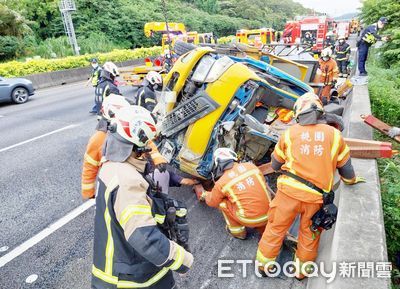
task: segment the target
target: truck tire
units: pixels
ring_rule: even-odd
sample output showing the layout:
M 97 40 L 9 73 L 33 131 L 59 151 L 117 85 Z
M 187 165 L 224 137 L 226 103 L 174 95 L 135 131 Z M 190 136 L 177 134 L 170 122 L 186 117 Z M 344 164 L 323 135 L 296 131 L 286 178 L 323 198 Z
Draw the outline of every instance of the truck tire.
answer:
M 197 48 L 197 46 L 192 44 L 181 41 L 176 41 L 174 47 L 174 52 L 179 56 L 180 56 L 188 52 Z

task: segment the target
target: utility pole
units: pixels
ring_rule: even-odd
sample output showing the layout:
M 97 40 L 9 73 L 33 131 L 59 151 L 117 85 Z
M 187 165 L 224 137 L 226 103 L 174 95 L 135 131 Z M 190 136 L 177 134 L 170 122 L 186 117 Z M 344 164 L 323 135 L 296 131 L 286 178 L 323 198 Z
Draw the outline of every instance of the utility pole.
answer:
M 79 51 L 80 49 L 78 45 L 72 20 L 71 14 L 75 11 L 76 11 L 76 6 L 74 0 L 60 0 L 59 7 L 62 17 L 65 32 L 68 37 L 70 43 L 75 54 L 76 55 L 80 55 Z

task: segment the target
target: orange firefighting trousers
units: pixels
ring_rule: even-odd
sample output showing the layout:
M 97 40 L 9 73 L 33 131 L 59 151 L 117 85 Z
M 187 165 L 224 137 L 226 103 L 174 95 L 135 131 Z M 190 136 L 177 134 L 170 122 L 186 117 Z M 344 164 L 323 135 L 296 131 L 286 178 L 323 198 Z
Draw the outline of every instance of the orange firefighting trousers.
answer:
M 313 233 L 310 229 L 312 216 L 319 210 L 322 204 L 318 203 L 307 203 L 290 197 L 278 189 L 278 191 L 275 198 L 271 203 L 268 215 L 268 223 L 261 240 L 260 239 L 257 255 L 257 259 L 260 263 L 265 264 L 270 261 L 274 261 L 279 253 L 285 236 L 297 215 L 301 215 L 299 232 L 296 256 L 302 263 L 315 260 L 317 256 L 320 236 L 320 232 Z
M 266 225 L 268 220 L 265 220 L 258 223 L 249 224 L 244 222 L 238 218 L 234 210 L 235 210 L 231 203 L 225 201 L 219 204 L 219 208 L 225 220 L 227 227 L 228 231 L 235 237 L 242 238 L 246 238 L 246 231 L 245 227 L 254 228 L 261 234 L 263 234 Z
M 323 87 L 321 93 L 320 98 L 322 102 L 322 98 L 326 98 L 329 103 L 331 96 L 331 91 L 333 87 L 332 85 L 327 85 Z

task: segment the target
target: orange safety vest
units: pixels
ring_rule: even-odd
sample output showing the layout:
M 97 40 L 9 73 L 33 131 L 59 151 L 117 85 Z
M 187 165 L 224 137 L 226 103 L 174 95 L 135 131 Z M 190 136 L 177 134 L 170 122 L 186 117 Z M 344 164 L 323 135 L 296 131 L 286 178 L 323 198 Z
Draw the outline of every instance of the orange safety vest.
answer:
M 223 202 L 225 202 L 228 210 L 234 215 L 244 224 L 257 224 L 267 220 L 267 214 L 269 207 L 269 203 L 271 199 L 266 187 L 266 183 L 263 175 L 259 169 L 252 163 L 235 163 L 231 169 L 226 170 L 219 180 L 216 182 L 212 191 L 206 195 L 206 204 L 212 207 L 218 207 Z
M 283 163 L 282 170 L 286 170 L 311 182 L 320 188 L 327 192 L 331 191 L 333 184 L 335 170 L 346 164 L 350 157 L 350 149 L 346 144 L 339 130 L 325 124 L 321 124 L 302 126 L 296 123 L 282 134 L 276 146 L 272 156 L 279 162 Z M 281 175 L 278 179 L 278 189 L 284 193 L 296 199 L 310 203 L 322 203 L 322 195 L 318 192 L 299 182 L 285 175 Z

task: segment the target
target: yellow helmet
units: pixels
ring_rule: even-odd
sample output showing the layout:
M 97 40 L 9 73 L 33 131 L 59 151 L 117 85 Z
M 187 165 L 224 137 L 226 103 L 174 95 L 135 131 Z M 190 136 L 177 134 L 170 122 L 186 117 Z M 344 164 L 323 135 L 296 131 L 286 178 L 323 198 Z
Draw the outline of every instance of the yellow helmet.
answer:
M 298 98 L 294 105 L 294 118 L 298 118 L 299 115 L 307 113 L 311 111 L 318 111 L 322 112 L 324 111 L 322 103 L 318 96 L 313 93 L 310 92 L 305 94 Z

